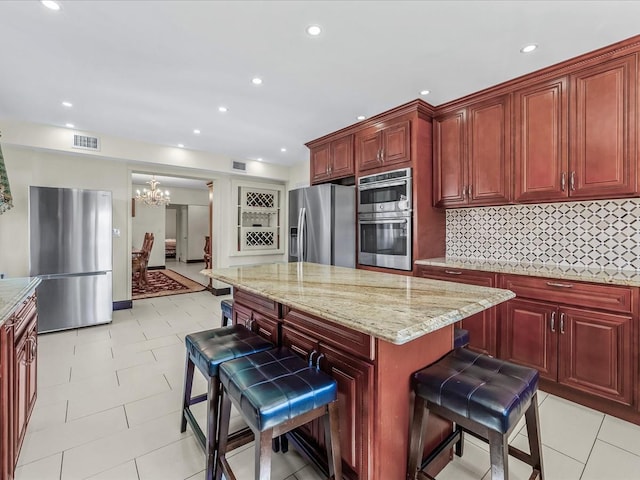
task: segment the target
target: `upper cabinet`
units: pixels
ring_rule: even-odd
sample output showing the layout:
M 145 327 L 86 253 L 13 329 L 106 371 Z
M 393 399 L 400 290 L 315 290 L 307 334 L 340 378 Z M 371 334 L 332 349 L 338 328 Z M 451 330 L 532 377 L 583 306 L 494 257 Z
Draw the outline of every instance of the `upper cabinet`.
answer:
M 569 184 L 570 196 L 584 198 L 606 198 L 635 195 L 638 191 L 637 179 L 636 134 L 637 125 L 636 121 L 637 109 L 636 99 L 637 81 L 637 58 L 635 54 L 604 62 L 571 75 L 570 122 L 570 160 Z
M 638 192 L 635 142 L 636 130 L 635 104 L 636 98 L 636 55 L 630 55 L 601 63 L 554 80 L 529 86 L 515 92 L 514 99 L 515 148 L 514 167 L 515 201 L 520 202 L 549 201 L 568 199 L 590 199 L 632 196 Z
M 511 201 L 511 122 L 510 95 L 502 95 L 491 99 L 471 104 L 457 111 L 445 114 L 434 119 L 434 204 L 440 207 L 451 207 L 505 204 Z
M 410 138 L 410 121 L 400 121 L 400 122 L 384 127 L 376 125 L 365 129 L 356 134 L 356 154 L 358 170 L 360 172 L 384 166 L 400 166 L 400 164 L 405 164 L 409 165 L 411 161 Z
M 311 184 L 321 183 L 354 175 L 354 158 L 353 135 L 348 135 L 312 148 L 311 149 L 310 160 Z

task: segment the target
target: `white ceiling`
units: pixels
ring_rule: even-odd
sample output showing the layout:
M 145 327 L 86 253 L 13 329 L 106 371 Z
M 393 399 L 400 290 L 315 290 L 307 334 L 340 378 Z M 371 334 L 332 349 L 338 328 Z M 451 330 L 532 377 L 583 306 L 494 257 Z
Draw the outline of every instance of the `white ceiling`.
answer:
M 373 115 L 419 97 L 419 90 L 428 89 L 433 93 L 423 98 L 434 106 L 640 33 L 640 1 L 311 1 L 60 1 L 61 11 L 52 12 L 35 1 L 0 1 L 0 117 L 63 126 L 70 121 L 80 130 L 150 142 L 224 154 L 239 160 L 263 157 L 264 161 L 289 165 L 308 158 L 305 142 L 357 122 L 356 115 Z M 307 37 L 304 27 L 317 23 L 325 29 L 319 38 Z M 529 56 L 519 53 L 521 46 L 534 42 L 541 47 Z M 250 83 L 254 75 L 264 78 L 261 87 Z M 73 103 L 72 109 L 61 106 L 63 99 Z M 224 114 L 217 112 L 221 104 L 230 110 Z M 195 127 L 203 133 L 194 136 Z

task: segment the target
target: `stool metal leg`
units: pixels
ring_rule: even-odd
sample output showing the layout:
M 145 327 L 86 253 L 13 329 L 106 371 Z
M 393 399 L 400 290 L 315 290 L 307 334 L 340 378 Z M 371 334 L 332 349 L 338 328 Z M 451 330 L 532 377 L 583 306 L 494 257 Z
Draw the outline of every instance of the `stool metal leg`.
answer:
M 539 479 L 544 480 L 543 465 L 542 461 L 541 446 L 540 430 L 538 408 L 537 393 L 532 396 L 530 405 L 525 414 L 526 423 L 529 442 L 531 465 L 534 470 L 539 472 Z
M 420 466 L 422 462 L 423 442 L 423 432 L 425 428 L 429 413 L 426 409 L 424 398 L 416 395 L 414 403 L 414 409 L 411 426 L 409 445 L 409 457 L 407 469 L 407 480 L 415 480 Z
M 509 451 L 508 440 L 508 435 L 492 430 L 488 430 L 488 438 L 490 449 L 491 475 L 491 480 L 508 480 L 508 455 Z
M 270 480 L 271 468 L 271 455 L 272 447 L 273 429 L 268 429 L 261 432 L 256 432 L 255 459 L 255 480 Z
M 191 360 L 188 351 L 186 355 L 185 374 L 185 378 L 183 400 L 183 407 L 182 411 L 180 432 L 184 433 L 186 430 L 187 422 L 187 418 L 185 413 L 185 409 L 189 407 L 191 399 L 194 369 L 194 364 Z

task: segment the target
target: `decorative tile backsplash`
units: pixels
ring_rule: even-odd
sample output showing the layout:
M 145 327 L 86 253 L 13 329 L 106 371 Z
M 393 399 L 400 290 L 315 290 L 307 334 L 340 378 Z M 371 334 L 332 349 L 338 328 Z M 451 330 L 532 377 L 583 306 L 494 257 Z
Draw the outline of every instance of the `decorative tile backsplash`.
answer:
M 528 205 L 516 205 L 476 208 L 452 209 L 446 211 L 446 257 L 487 260 L 496 259 L 518 262 L 549 263 L 565 266 L 576 266 L 640 270 L 640 199 L 622 199 L 584 202 L 574 202 Z

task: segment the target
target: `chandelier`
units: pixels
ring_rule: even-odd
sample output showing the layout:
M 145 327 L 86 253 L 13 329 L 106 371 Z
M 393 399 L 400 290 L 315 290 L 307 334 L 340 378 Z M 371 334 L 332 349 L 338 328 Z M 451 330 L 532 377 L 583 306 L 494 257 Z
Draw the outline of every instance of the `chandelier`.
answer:
M 143 191 L 137 190 L 135 200 L 151 206 L 161 206 L 168 205 L 170 201 L 170 195 L 168 190 L 162 191 L 156 187 L 160 184 L 153 175 L 151 181 L 145 183 L 150 185 L 151 189 L 144 188 Z

